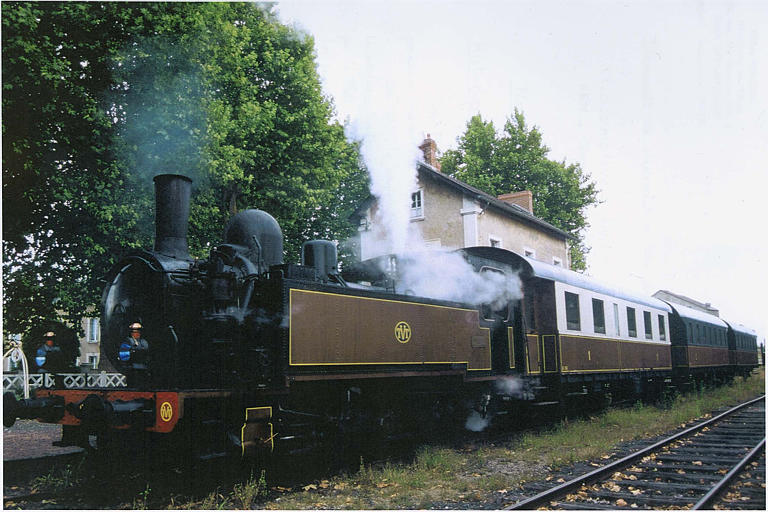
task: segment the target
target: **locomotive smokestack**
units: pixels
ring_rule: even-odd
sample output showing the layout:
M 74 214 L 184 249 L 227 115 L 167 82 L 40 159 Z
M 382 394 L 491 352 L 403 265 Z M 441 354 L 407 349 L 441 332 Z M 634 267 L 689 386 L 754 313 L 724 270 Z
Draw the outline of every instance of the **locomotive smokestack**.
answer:
M 192 180 L 182 175 L 170 174 L 156 175 L 154 179 L 156 200 L 156 233 L 154 250 L 164 255 L 180 259 L 189 259 L 187 235 Z

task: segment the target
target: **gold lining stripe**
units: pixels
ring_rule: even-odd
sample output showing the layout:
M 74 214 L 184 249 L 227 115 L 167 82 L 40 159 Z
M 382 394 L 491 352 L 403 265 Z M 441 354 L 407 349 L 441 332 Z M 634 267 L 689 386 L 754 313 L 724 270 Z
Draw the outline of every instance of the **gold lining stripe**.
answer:
M 621 343 L 631 343 L 644 345 L 649 346 L 670 346 L 671 348 L 671 343 L 648 342 L 640 341 L 625 340 L 616 338 L 604 338 L 600 337 L 580 336 L 569 334 L 559 334 L 559 338 L 571 338 L 575 340 L 582 339 L 589 339 L 594 340 L 614 342 Z
M 368 297 L 359 297 L 359 296 L 317 291 L 312 290 L 298 289 L 290 288 L 291 293 L 295 292 L 313 294 L 337 296 L 338 297 L 347 297 L 355 299 L 363 300 L 387 302 L 398 304 L 406 304 L 437 308 L 454 310 L 456 311 L 477 312 L 479 316 L 479 311 L 475 309 L 461 308 L 448 306 L 444 306 L 414 302 L 406 301 L 401 301 L 389 299 L 384 299 Z
M 258 407 L 246 408 L 245 413 L 245 420 L 243 425 L 241 428 L 241 457 L 245 457 L 245 450 L 244 431 L 246 427 L 248 419 L 248 411 L 254 411 L 263 409 L 267 409 L 269 412 L 268 418 L 271 419 L 273 414 L 271 406 L 264 406 Z M 270 427 L 270 436 L 269 440 L 271 444 L 270 450 L 273 452 L 274 450 L 274 427 L 272 422 L 267 423 Z
M 512 327 L 507 328 L 509 351 L 509 369 L 515 369 L 515 365 L 516 363 L 514 357 L 514 331 Z
M 639 368 L 610 369 L 602 369 L 586 370 L 566 370 L 561 373 L 591 373 L 614 372 L 620 372 L 643 371 L 670 370 L 673 368 L 671 366 L 669 367 Z

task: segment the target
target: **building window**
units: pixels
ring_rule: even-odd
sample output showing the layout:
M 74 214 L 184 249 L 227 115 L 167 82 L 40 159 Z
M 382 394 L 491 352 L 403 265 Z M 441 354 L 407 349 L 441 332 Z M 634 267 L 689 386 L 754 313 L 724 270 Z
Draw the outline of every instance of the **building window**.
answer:
M 580 320 L 579 297 L 578 295 L 565 291 L 565 301 L 566 315 L 567 329 L 572 330 L 580 330 Z
M 88 343 L 98 343 L 99 323 L 99 318 L 91 318 L 89 321 Z
M 662 315 L 658 315 L 659 330 L 660 334 L 660 339 L 662 340 L 666 340 L 666 330 L 664 316 Z
M 98 368 L 98 356 L 96 355 L 88 355 L 88 363 L 94 370 Z
M 530 258 L 535 258 L 536 254 L 535 255 L 535 250 L 532 249 L 527 247 L 524 247 L 524 256 Z
M 628 333 L 630 337 L 637 337 L 635 308 L 627 307 L 626 309 L 627 313 Z
M 643 311 L 645 335 L 646 339 L 653 339 L 652 326 L 652 319 L 650 311 Z
M 422 190 L 419 190 L 411 194 L 411 200 L 410 219 L 419 219 L 424 218 L 423 207 L 423 197 Z
M 594 326 L 594 332 L 606 334 L 605 321 L 604 308 L 604 304 L 602 300 L 593 298 L 592 303 Z
M 489 243 L 490 247 L 502 248 L 502 240 L 499 238 L 492 235 L 489 235 Z
M 561 259 L 557 257 L 553 257 L 553 265 L 562 267 L 562 261 Z

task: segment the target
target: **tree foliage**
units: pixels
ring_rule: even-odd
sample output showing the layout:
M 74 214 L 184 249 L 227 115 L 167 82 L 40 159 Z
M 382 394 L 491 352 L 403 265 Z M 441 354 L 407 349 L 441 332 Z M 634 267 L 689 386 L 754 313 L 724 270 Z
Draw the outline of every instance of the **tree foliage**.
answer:
M 534 213 L 539 217 L 574 236 L 577 240 L 571 243 L 571 268 L 583 271 L 586 267 L 586 254 L 589 250 L 583 243 L 584 229 L 588 226 L 585 216 L 586 208 L 597 203 L 597 189 L 589 174 L 584 172 L 578 163 L 559 162 L 548 158 L 549 148 L 543 144 L 541 134 L 537 127 L 528 128 L 523 113 L 515 109 L 514 114 L 505 121 L 503 130 L 499 133 L 491 121 L 484 121 L 480 115 L 473 116 L 469 121 L 465 132 L 458 139 L 458 147 L 444 152 L 441 162 L 443 172 L 494 195 L 498 195 L 521 190 L 531 190 L 534 198 Z
M 151 176 L 169 171 L 184 174 L 195 180 L 190 223 L 190 243 L 193 254 L 204 257 L 207 247 L 220 242 L 228 216 L 235 210 L 255 206 L 273 214 L 284 228 L 288 257 L 295 260 L 299 243 L 313 237 L 344 238 L 348 235 L 347 214 L 366 189 L 366 175 L 361 168 L 356 145 L 345 140 L 342 126 L 331 120 L 333 105 L 321 92 L 312 39 L 278 23 L 273 14 L 250 3 L 3 2 L 2 6 L 3 82 L 3 303 L 6 332 L 23 333 L 63 315 L 72 325 L 99 301 L 105 273 L 126 250 L 151 246 L 153 210 Z

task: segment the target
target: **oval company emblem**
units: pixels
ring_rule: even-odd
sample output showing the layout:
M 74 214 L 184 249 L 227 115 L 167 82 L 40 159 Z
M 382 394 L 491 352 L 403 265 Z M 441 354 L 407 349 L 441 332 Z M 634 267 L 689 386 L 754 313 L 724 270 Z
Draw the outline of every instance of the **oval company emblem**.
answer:
M 400 343 L 404 344 L 410 341 L 412 332 L 411 328 L 408 323 L 401 321 L 395 327 L 394 331 L 396 340 Z
M 160 416 L 163 422 L 168 422 L 172 419 L 173 415 L 173 409 L 171 403 L 166 401 L 161 404 L 160 409 Z

